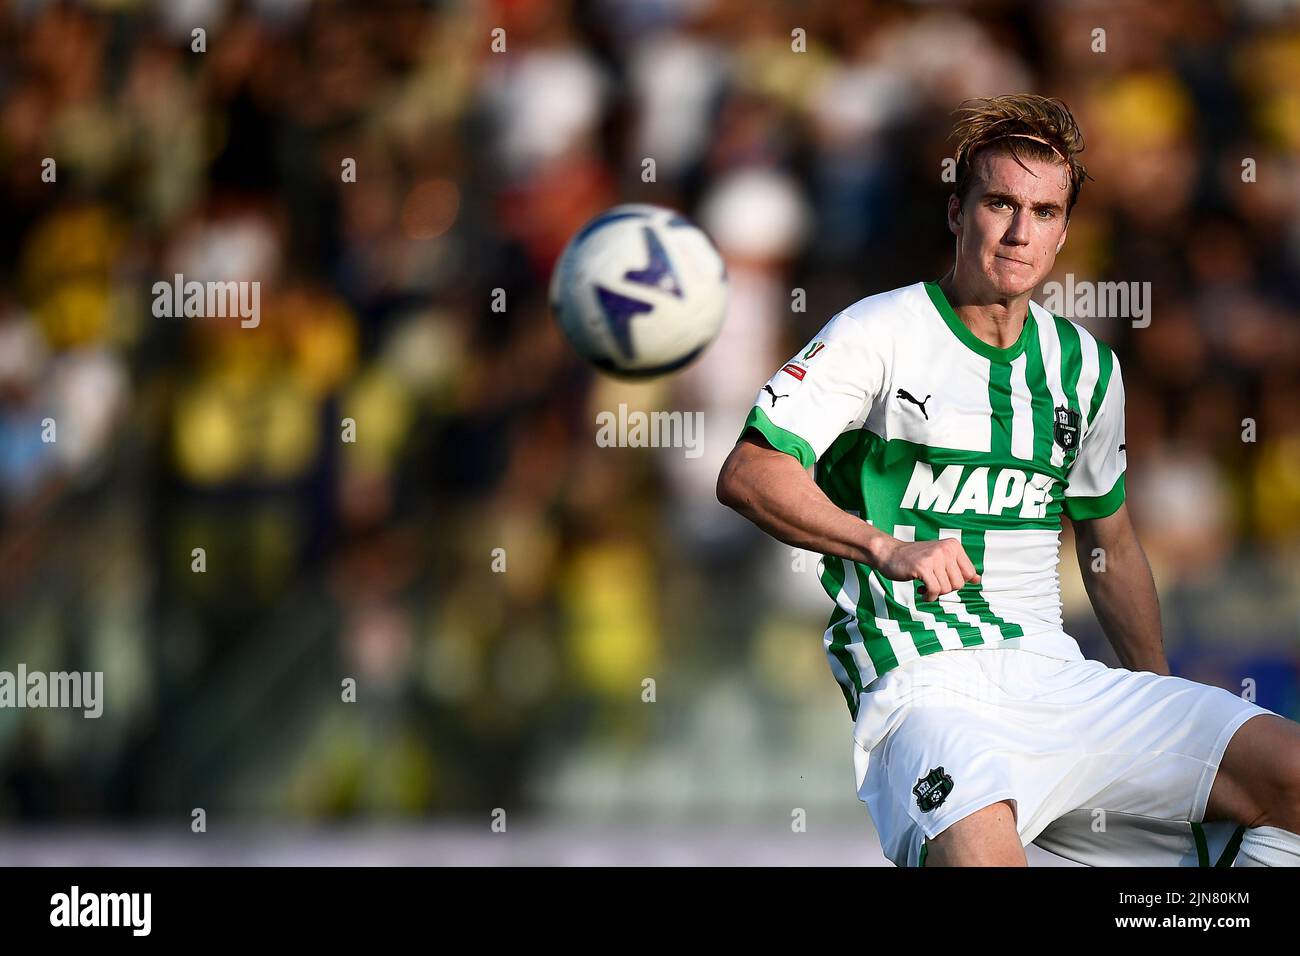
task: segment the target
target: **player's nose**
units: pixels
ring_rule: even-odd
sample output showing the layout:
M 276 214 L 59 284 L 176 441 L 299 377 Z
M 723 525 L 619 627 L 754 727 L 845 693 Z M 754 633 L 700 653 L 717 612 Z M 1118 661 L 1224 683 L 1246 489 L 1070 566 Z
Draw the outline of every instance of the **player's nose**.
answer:
M 1003 240 L 1008 245 L 1020 246 L 1027 245 L 1029 241 L 1029 219 L 1023 210 L 1018 210 L 1013 216 L 1004 235 Z

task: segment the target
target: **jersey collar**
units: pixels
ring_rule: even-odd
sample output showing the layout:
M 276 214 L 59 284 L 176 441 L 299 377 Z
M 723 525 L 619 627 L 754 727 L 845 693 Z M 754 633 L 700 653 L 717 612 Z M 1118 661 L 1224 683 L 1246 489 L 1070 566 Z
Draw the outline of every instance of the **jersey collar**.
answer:
M 998 348 L 978 338 L 957 316 L 937 282 L 926 281 L 924 285 L 932 303 L 949 328 L 967 347 L 991 361 L 1009 363 L 1024 352 L 1032 334 L 1030 327 L 1033 323 L 1032 307 L 1028 309 L 1019 339 L 1007 348 Z

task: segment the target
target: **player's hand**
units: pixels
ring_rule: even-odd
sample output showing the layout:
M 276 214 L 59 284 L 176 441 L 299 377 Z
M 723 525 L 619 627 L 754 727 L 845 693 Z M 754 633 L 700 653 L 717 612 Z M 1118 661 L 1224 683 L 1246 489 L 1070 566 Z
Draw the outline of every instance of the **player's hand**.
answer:
M 955 538 L 915 542 L 905 542 L 895 539 L 883 549 L 884 553 L 875 568 L 888 579 L 899 581 L 921 580 L 926 600 L 937 600 L 940 596 L 957 590 L 968 582 L 979 583 L 981 579 L 961 545 Z

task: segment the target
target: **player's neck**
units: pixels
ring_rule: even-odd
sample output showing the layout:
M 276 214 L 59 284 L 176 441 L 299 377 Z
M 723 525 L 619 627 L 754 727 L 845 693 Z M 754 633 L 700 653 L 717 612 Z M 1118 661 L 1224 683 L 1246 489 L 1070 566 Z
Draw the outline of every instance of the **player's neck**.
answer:
M 958 318 L 982 341 L 997 348 L 1009 348 L 1017 342 L 1023 329 L 1032 290 L 1013 298 L 983 295 L 958 279 L 954 269 L 949 270 L 938 284 Z

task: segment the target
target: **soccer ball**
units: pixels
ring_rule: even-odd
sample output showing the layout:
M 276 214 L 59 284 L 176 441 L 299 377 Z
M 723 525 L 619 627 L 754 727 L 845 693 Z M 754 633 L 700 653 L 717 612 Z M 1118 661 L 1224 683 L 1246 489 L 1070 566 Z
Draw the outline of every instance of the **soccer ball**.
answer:
M 550 307 L 561 329 L 582 358 L 603 371 L 621 378 L 648 378 L 680 369 L 695 359 L 715 338 L 723 321 L 727 280 L 725 262 L 706 234 L 687 218 L 671 209 L 645 204 L 625 204 L 611 208 L 587 222 L 568 243 L 555 266 L 550 285 Z

